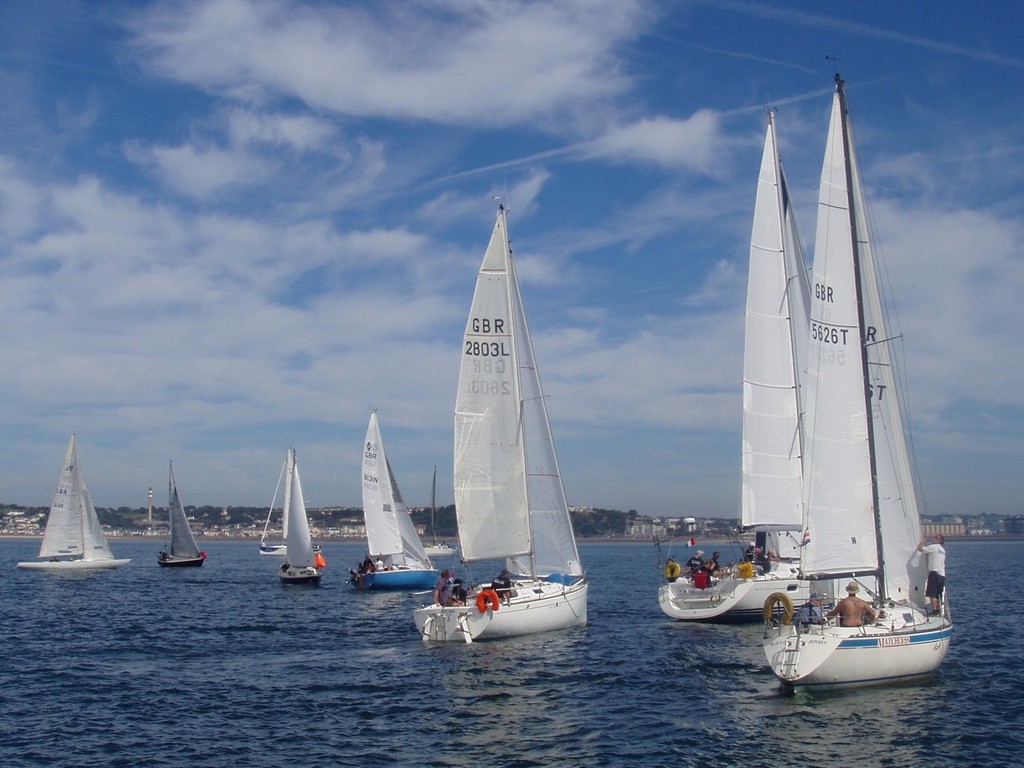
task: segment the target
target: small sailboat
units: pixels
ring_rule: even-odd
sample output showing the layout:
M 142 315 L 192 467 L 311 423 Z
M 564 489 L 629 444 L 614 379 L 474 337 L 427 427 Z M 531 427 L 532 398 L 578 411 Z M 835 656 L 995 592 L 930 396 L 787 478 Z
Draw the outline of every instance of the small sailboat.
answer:
M 362 472 L 362 495 L 369 559 L 352 573 L 351 583 L 359 590 L 375 589 L 404 590 L 430 589 L 434 586 L 439 574 L 432 564 L 418 536 L 385 452 L 375 409 L 371 414 L 363 447 Z
M 271 528 L 272 523 L 276 509 L 275 504 L 280 486 L 286 475 L 286 465 L 282 470 L 266 519 L 259 546 L 259 555 L 287 557 L 287 547 L 285 543 L 285 537 L 288 525 L 290 494 L 291 490 L 289 485 L 285 483 L 284 498 L 282 508 L 281 529 Z
M 763 549 L 769 567 L 762 569 L 749 561 L 722 572 L 718 577 L 695 579 L 676 564 L 666 567 L 667 582 L 659 587 L 659 606 L 666 615 L 683 621 L 727 621 L 760 620 L 766 598 L 780 591 L 794 601 L 806 601 L 810 593 L 810 583 L 799 577 L 798 539 L 802 524 L 802 410 L 799 372 L 808 341 L 809 283 L 800 236 L 779 156 L 773 112 L 769 112 L 767 129 L 758 182 L 751 239 L 745 319 L 743 413 L 741 525 Z
M 287 511 L 287 527 L 285 531 L 285 544 L 287 548 L 286 562 L 278 569 L 279 576 L 283 584 L 304 584 L 318 586 L 326 563 L 320 551 L 313 546 L 302 491 L 295 448 L 288 448 L 285 465 L 285 479 Z
M 17 562 L 17 568 L 56 571 L 112 569 L 129 563 L 131 559 L 118 559 L 114 558 L 103 532 L 84 480 L 78 460 L 76 435 L 72 434 L 66 452 L 63 466 L 49 514 L 39 554 L 43 561 Z
M 864 626 L 839 626 L 837 620 L 806 626 L 769 622 L 763 645 L 769 665 L 785 687 L 827 688 L 885 683 L 925 676 L 938 669 L 947 652 L 953 627 L 947 602 L 936 616 L 927 611 L 922 593 L 926 580 L 925 565 L 916 551 L 921 537 L 916 485 L 908 449 L 894 338 L 887 326 L 875 255 L 869 237 L 863 192 L 853 145 L 843 80 L 838 75 L 820 184 L 811 311 L 806 433 L 804 527 L 801 554 L 801 574 L 815 583 L 851 579 L 848 592 L 864 591 L 877 611 L 877 619 Z M 847 623 L 862 623 L 862 616 Z
M 499 205 L 497 220 L 479 274 L 461 349 L 461 368 L 455 415 L 454 486 L 461 555 L 465 563 L 501 559 L 511 576 L 511 589 L 502 596 L 490 589 L 473 588 L 463 606 L 434 604 L 413 610 L 413 619 L 424 641 L 465 641 L 510 637 L 584 625 L 587 620 L 587 583 L 578 554 L 554 446 L 547 409 L 524 310 L 507 231 L 506 209 Z
M 436 464 L 433 473 L 431 499 L 431 544 L 424 547 L 426 554 L 431 557 L 443 557 L 456 554 L 456 549 L 445 542 L 438 542 L 436 535 Z
M 207 558 L 206 552 L 199 549 L 191 529 L 177 489 L 173 471 L 173 462 L 169 462 L 169 484 L 168 488 L 169 498 L 169 534 L 170 542 L 167 549 L 161 551 L 158 557 L 158 564 L 163 567 L 201 567 Z

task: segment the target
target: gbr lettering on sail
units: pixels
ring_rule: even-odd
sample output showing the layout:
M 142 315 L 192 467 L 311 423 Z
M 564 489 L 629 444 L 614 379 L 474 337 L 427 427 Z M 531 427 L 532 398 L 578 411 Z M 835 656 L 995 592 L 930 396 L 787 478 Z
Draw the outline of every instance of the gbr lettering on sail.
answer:
M 470 317 L 469 329 L 464 342 L 464 356 L 471 358 L 469 370 L 472 375 L 463 379 L 467 393 L 478 394 L 508 395 L 512 393 L 512 386 L 507 377 L 509 366 L 508 359 L 510 355 L 507 322 L 504 318 L 476 317 Z

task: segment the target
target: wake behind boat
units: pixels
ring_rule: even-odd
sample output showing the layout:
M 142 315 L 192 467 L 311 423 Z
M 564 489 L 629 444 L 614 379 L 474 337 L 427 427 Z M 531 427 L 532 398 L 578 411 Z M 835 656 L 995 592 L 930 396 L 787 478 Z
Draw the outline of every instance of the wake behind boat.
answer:
M 417 534 L 407 507 L 403 499 L 385 451 L 376 410 L 371 414 L 363 446 L 362 473 L 361 481 L 363 506 L 369 556 L 357 569 L 352 571 L 350 581 L 358 590 L 421 590 L 433 588 L 439 573 L 433 566 Z
M 173 472 L 173 463 L 169 465 L 169 534 L 170 542 L 168 550 L 162 551 L 158 557 L 158 564 L 163 567 L 201 567 L 205 561 L 207 554 L 199 549 L 191 529 L 178 492 Z
M 434 604 L 413 610 L 413 619 L 424 641 L 469 641 L 523 635 L 583 625 L 587 620 L 587 584 L 578 555 L 554 447 L 547 411 L 508 238 L 505 207 L 500 205 L 494 230 L 480 269 L 461 350 L 461 368 L 455 415 L 454 486 L 460 548 L 464 562 L 503 559 L 512 578 L 505 598 L 490 589 L 473 588 L 464 605 Z
M 885 683 L 925 676 L 939 668 L 948 650 L 952 626 L 947 603 L 934 615 L 925 608 L 921 592 L 926 580 L 925 566 L 917 550 L 921 537 L 916 485 L 908 449 L 894 344 L 897 339 L 888 331 L 876 261 L 870 240 L 843 83 L 838 74 L 820 186 L 811 313 L 805 470 L 807 478 L 801 572 L 813 581 L 851 578 L 850 593 L 865 591 L 877 610 L 877 619 L 864 625 L 862 615 L 848 620 L 806 625 L 770 622 L 762 644 L 770 667 L 785 687 L 827 688 Z
M 809 283 L 801 243 L 779 155 L 773 115 L 770 111 L 759 175 L 749 255 L 744 354 L 741 527 L 754 534 L 764 556 L 764 563 L 755 568 L 754 559 L 695 582 L 688 569 L 666 567 L 667 582 L 658 589 L 659 606 L 666 615 L 682 621 L 727 621 L 760 620 L 766 598 L 780 591 L 796 602 L 808 599 L 810 584 L 799 576 L 797 559 L 799 548 L 794 534 L 802 527 L 802 436 L 799 371 L 808 340 Z
M 76 434 L 72 434 L 66 450 L 64 462 L 48 517 L 38 557 L 48 560 L 19 562 L 16 567 L 24 569 L 55 571 L 79 571 L 117 568 L 130 562 L 130 559 L 115 559 L 107 542 L 84 480 L 84 476 L 78 462 Z
M 287 527 L 285 531 L 285 544 L 287 548 L 286 562 L 277 570 L 282 583 L 288 585 L 304 585 L 319 586 L 326 562 L 319 550 L 314 548 L 311 538 L 301 485 L 295 448 L 288 448 L 285 465 L 285 476 L 287 507 Z

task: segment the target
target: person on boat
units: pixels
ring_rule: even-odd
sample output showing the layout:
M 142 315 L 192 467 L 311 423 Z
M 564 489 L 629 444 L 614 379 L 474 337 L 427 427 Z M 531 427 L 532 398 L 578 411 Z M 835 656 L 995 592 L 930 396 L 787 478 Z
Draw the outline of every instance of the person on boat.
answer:
M 708 574 L 709 580 L 719 574 L 720 568 L 719 560 L 720 556 L 720 552 L 714 551 L 710 559 L 704 562 L 703 568 Z
M 161 550 L 159 554 L 159 559 L 162 561 L 166 561 L 170 558 L 169 554 L 165 551 Z
M 702 550 L 697 550 L 694 555 L 689 558 L 684 566 L 688 569 L 691 576 L 692 577 L 699 571 L 703 569 L 704 565 L 703 554 L 704 554 Z
M 760 547 L 756 547 L 753 554 L 754 563 L 761 573 L 768 573 L 771 569 L 771 562 L 768 556 Z
M 944 547 L 944 537 L 940 535 L 934 535 L 932 544 L 926 545 L 924 538 L 919 542 L 917 550 L 926 554 L 927 560 L 928 573 L 925 592 L 925 596 L 929 598 L 931 607 L 930 613 L 935 614 L 941 613 L 941 598 L 944 590 L 945 578 L 945 565 L 946 553 Z
M 498 577 L 492 581 L 490 588 L 496 592 L 501 600 L 507 604 L 514 593 L 512 587 L 510 573 L 507 569 L 503 569 Z
M 433 593 L 433 602 L 437 605 L 446 606 L 450 604 L 449 570 L 445 569 L 441 573 L 435 585 Z
M 464 583 L 462 579 L 457 577 L 454 571 L 450 571 L 449 586 L 450 600 L 452 605 L 466 605 L 467 591 L 464 587 Z
M 803 626 L 811 624 L 822 624 L 824 621 L 824 616 L 821 604 L 820 595 L 816 592 L 812 592 L 809 597 L 808 602 L 798 608 L 795 613 L 793 619 L 793 623 Z
M 870 604 L 857 596 L 859 585 L 854 581 L 850 581 L 846 587 L 847 596 L 839 600 L 834 608 L 826 614 L 826 619 L 838 616 L 842 627 L 858 627 L 864 625 L 864 617 L 868 617 L 867 624 L 873 624 L 877 619 L 876 612 Z
M 374 563 L 369 554 L 367 556 L 361 564 L 358 570 L 359 574 L 363 574 L 376 571 Z

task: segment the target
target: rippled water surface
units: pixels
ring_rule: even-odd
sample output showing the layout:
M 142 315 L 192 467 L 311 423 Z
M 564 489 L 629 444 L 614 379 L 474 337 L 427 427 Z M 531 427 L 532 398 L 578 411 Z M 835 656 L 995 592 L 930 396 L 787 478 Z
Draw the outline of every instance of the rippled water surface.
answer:
M 1022 649 L 1024 613 L 1019 573 L 1024 547 L 1020 542 L 951 542 L 947 579 L 955 622 L 952 647 L 939 675 L 927 682 L 826 695 L 782 694 L 764 659 L 760 626 L 691 625 L 670 621 L 657 609 L 655 555 L 651 544 L 583 543 L 580 550 L 591 580 L 588 627 L 491 643 L 424 645 L 412 625 L 413 594 L 359 594 L 344 582 L 347 569 L 363 555 L 360 544 L 325 543 L 329 567 L 321 589 L 283 588 L 274 572 L 278 559 L 258 556 L 253 542 L 204 542 L 210 557 L 203 569 L 160 569 L 155 562 L 160 542 L 113 541 L 116 556 L 135 558 L 125 569 L 76 577 L 15 570 L 16 561 L 35 557 L 39 541 L 0 541 L 0 625 L 3 631 L 0 683 L 0 766 L 541 766 L 836 765 L 921 766 L 1022 764 Z

